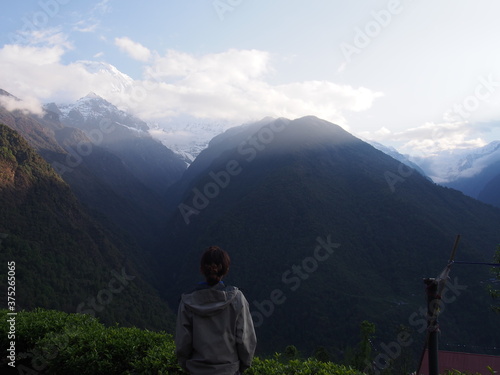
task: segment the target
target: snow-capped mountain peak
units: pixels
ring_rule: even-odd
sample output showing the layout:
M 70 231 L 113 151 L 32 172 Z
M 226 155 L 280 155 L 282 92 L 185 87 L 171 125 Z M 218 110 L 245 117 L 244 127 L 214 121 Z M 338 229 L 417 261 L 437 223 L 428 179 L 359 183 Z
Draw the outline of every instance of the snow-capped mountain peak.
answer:
M 103 98 L 98 95 L 94 92 L 90 92 L 83 98 L 94 99 L 99 99 L 103 100 Z
M 409 156 L 410 160 L 421 167 L 428 176 L 435 182 L 441 184 L 445 184 L 464 177 L 471 177 L 480 173 L 486 167 L 496 160 L 500 160 L 500 141 L 495 141 L 483 147 L 475 149 L 459 149 L 442 151 L 426 157 Z
M 134 85 L 134 80 L 129 76 L 121 72 L 113 65 L 103 62 L 82 60 L 75 63 L 91 74 L 97 77 L 99 81 L 106 82 L 105 91 L 111 93 L 121 93 L 128 92 Z
M 82 60 L 75 62 L 84 68 L 88 72 L 94 74 L 105 74 L 118 80 L 120 80 L 124 83 L 133 83 L 133 79 L 129 76 L 125 74 L 120 71 L 114 66 L 108 63 L 95 61 Z
M 480 173 L 487 166 L 500 159 L 500 141 L 494 141 L 483 147 L 468 151 L 463 153 L 457 154 L 457 160 L 449 159 L 449 166 L 446 172 L 442 177 L 448 182 L 465 177 L 471 177 Z
M 132 129 L 142 131 L 148 131 L 149 129 L 148 125 L 143 121 L 119 109 L 114 105 L 104 99 L 100 96 L 93 92 L 90 93 L 79 99 L 76 103 L 67 105 L 59 105 L 58 108 L 59 109 L 62 123 L 69 118 L 75 119 L 79 118 L 82 123 L 92 121 L 105 119 Z

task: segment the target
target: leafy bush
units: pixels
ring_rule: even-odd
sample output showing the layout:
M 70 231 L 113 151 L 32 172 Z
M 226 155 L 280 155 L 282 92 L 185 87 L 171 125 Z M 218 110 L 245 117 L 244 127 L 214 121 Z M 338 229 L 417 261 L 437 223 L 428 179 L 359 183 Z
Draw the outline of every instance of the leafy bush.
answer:
M 245 372 L 245 375 L 270 375 L 274 374 L 279 375 L 355 375 L 361 375 L 362 373 L 349 367 L 347 367 L 329 362 L 323 362 L 316 359 L 311 359 L 302 360 L 294 359 L 284 363 L 279 360 L 277 355 L 274 359 L 263 359 L 255 358 L 252 367 Z
M 50 334 L 54 335 L 63 334 L 68 328 L 77 326 L 82 329 L 92 325 L 99 325 L 97 320 L 88 315 L 78 314 L 68 314 L 63 312 L 38 309 L 32 312 L 20 311 L 16 317 L 16 349 L 17 353 L 26 352 L 35 348 L 37 342 Z M 8 345 L 9 340 L 7 336 L 8 325 L 6 319 L 0 321 L 0 344 L 2 348 Z M 8 310 L 0 310 L 5 317 Z
M 1 146 L 0 149 L 0 157 L 11 162 L 16 162 L 16 159 L 11 150 L 11 149 L 5 146 Z
M 106 327 L 89 315 L 77 314 L 69 314 L 61 312 L 38 309 L 32 312 L 20 311 L 16 317 L 16 364 L 21 373 L 31 374 L 93 374 L 181 374 L 175 355 L 175 347 L 172 336 L 164 332 L 153 332 L 136 328 L 118 327 Z M 8 334 L 8 322 L 4 318 L 0 324 L 1 349 L 5 352 L 9 346 Z M 5 356 L 0 364 L 0 369 L 9 367 Z M 7 310 L 2 310 L 2 315 L 6 316 Z

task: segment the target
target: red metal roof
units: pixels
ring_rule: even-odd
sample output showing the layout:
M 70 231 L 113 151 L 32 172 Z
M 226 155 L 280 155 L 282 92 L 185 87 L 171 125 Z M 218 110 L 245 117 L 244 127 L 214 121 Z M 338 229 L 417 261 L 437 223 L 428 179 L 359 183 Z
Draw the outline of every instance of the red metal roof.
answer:
M 438 355 L 439 365 L 439 371 L 441 375 L 445 371 L 454 369 L 463 372 L 467 372 L 478 373 L 482 375 L 491 375 L 487 368 L 489 366 L 500 373 L 500 356 L 486 355 L 467 353 L 444 351 L 439 351 Z M 420 372 L 421 375 L 428 375 L 428 355 L 426 351 L 422 364 Z

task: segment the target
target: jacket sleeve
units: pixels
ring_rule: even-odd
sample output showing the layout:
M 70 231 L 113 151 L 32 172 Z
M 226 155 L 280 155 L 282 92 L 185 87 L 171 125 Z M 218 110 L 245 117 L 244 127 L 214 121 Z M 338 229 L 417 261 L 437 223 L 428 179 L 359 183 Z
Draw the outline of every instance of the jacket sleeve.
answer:
M 175 342 L 176 348 L 176 353 L 178 361 L 181 367 L 186 371 L 186 361 L 191 358 L 192 352 L 192 317 L 190 312 L 186 309 L 184 304 L 181 299 L 178 310 L 176 326 Z
M 251 366 L 257 343 L 257 340 L 251 315 L 248 302 L 242 293 L 241 294 L 242 309 L 238 317 L 236 324 L 236 339 L 238 355 L 240 363 L 240 371 L 242 372 Z

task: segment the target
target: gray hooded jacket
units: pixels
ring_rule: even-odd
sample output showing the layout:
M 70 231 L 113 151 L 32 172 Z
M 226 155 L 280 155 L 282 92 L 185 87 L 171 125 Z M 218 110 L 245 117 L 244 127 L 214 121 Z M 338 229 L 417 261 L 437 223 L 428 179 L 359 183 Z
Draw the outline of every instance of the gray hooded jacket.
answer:
M 175 342 L 177 355 L 180 365 L 192 375 L 233 375 L 250 367 L 256 346 L 256 337 L 248 303 L 242 292 L 238 288 L 220 283 L 214 286 L 202 285 L 194 292 L 183 294 L 181 300 L 178 311 Z

